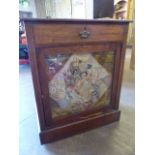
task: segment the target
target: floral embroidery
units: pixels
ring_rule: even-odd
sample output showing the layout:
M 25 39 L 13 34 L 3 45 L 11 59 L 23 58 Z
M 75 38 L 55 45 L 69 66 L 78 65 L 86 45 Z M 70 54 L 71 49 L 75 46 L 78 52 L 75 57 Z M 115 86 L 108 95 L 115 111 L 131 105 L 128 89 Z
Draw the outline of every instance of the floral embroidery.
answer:
M 110 99 L 110 89 L 112 72 L 113 60 L 113 56 L 114 56 L 113 52 L 108 52 L 106 53 L 92 53 L 93 54 L 86 53 L 78 54 L 58 55 L 50 57 L 45 57 L 48 63 L 49 75 L 51 77 L 49 83 L 49 92 L 51 101 L 55 103 L 55 107 L 52 108 L 52 116 L 57 117 L 74 113 L 76 113 L 99 106 L 104 105 L 109 103 Z

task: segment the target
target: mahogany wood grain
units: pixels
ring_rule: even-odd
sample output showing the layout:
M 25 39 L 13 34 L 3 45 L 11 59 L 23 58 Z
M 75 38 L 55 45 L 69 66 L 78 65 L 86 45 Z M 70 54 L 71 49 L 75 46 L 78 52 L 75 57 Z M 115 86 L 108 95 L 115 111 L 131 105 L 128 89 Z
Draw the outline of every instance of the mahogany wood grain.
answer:
M 48 129 L 40 133 L 40 136 L 41 144 L 57 141 L 57 140 L 69 137 L 69 136 L 73 136 L 73 135 L 82 133 L 92 129 L 94 129 L 101 126 L 106 125 L 110 123 L 112 123 L 119 120 L 120 118 L 120 111 L 115 111 L 111 110 L 110 112 L 104 114 L 104 113 L 99 115 L 95 117 L 85 119 L 85 120 L 80 121 L 76 121 L 73 123 L 67 124 L 63 126 L 54 128 Z
M 102 44 L 98 43 L 100 44 L 86 45 L 80 45 L 82 46 L 76 45 L 78 46 L 72 45 L 64 47 L 57 47 L 38 49 L 37 52 L 38 65 L 39 71 L 39 76 L 41 77 L 40 86 L 41 84 L 42 93 L 42 97 L 44 104 L 44 109 L 46 109 L 45 115 L 47 124 L 46 125 L 48 126 L 54 125 L 53 120 L 51 120 L 51 111 L 49 94 L 48 89 L 48 76 L 46 73 L 45 67 L 46 65 L 44 60 L 44 56 L 46 55 L 70 53 L 78 53 L 89 52 L 93 53 L 98 52 L 103 52 L 114 51 L 115 57 L 115 64 L 114 69 L 113 78 L 115 82 L 114 86 L 112 88 L 112 97 L 110 104 L 114 107 L 115 105 L 119 103 L 114 100 L 113 99 L 114 94 L 115 96 L 116 90 L 115 85 L 117 86 L 118 69 L 119 65 L 120 48 L 117 47 L 120 47 L 116 44 L 118 43 L 104 43 Z M 74 120 L 75 118 L 74 116 L 69 116 L 69 119 L 65 120 L 66 123 L 67 121 L 68 120 Z M 104 109 L 100 107 L 101 108 L 97 111 L 101 111 Z M 79 118 L 81 115 L 83 114 L 79 114 Z M 74 117 L 74 119 L 72 118 Z
M 87 42 L 108 41 L 121 41 L 123 40 L 123 36 L 125 33 L 124 28 L 122 28 L 122 26 L 118 24 L 114 26 L 114 24 L 105 25 L 95 24 L 97 25 L 85 24 L 79 24 L 81 25 L 74 24 L 70 25 L 66 24 L 54 24 L 54 22 L 51 26 L 51 24 L 40 24 L 34 25 L 34 27 L 35 43 L 38 45 L 64 43 L 74 43 L 78 42 L 79 43 Z M 90 33 L 90 36 L 86 39 L 81 38 L 79 34 L 84 31 L 86 31 Z
M 119 67 L 117 72 L 118 72 L 117 82 L 117 86 L 115 92 L 114 99 L 115 97 L 115 103 L 118 103 L 113 107 L 116 109 L 117 109 L 119 108 L 119 104 L 121 89 L 123 74 L 124 66 L 125 56 L 127 41 L 127 33 L 125 34 L 123 40 L 121 43 L 120 49 L 120 53 L 119 64 L 118 62 Z M 126 33 L 127 31 L 128 33 L 128 27 L 126 27 Z
M 41 96 L 41 92 L 39 80 L 38 71 L 36 55 L 36 51 L 34 41 L 33 28 L 33 24 L 29 23 L 25 23 L 25 27 L 27 36 L 29 52 L 29 56 L 31 68 L 33 83 L 35 95 L 36 103 L 37 103 L 36 106 L 37 109 L 39 122 L 40 128 L 42 130 L 46 128 L 45 123 L 45 115 L 44 111 L 43 104 Z
M 114 122 L 119 120 L 120 116 L 119 106 L 119 102 L 121 87 L 124 61 L 126 45 L 126 42 L 128 27 L 130 21 L 122 20 L 75 20 L 67 19 L 69 20 L 53 19 L 23 19 L 25 25 L 29 51 L 30 62 L 32 73 L 35 95 L 38 115 L 40 127 L 40 140 L 42 144 L 54 141 L 74 135 L 80 133 L 84 132 L 91 129 Z M 111 100 L 109 105 L 86 111 L 66 117 L 62 119 L 52 119 L 52 113 L 49 101 L 48 82 L 48 77 L 46 71 L 46 67 L 44 59 L 45 54 L 50 55 L 60 53 L 67 53 L 100 52 L 104 52 L 106 51 L 114 51 L 114 65 L 112 77 L 112 81 Z M 80 31 L 86 31 L 90 32 L 90 36 L 84 39 L 79 36 Z
M 43 24 L 52 23 L 60 23 L 58 24 L 70 23 L 74 24 L 77 23 L 75 24 L 89 23 L 94 24 L 92 23 L 97 24 L 95 23 L 103 24 L 107 24 L 111 23 L 116 24 L 121 24 L 121 25 L 125 24 L 129 24 L 129 23 L 133 21 L 131 20 L 125 20 L 109 19 L 86 19 L 88 20 L 84 19 L 68 19 L 70 18 L 65 19 L 55 18 L 56 19 L 52 18 L 54 19 L 40 18 L 21 18 L 20 20 L 29 23 L 27 22 L 31 23 L 32 22 L 34 24 L 45 23 Z

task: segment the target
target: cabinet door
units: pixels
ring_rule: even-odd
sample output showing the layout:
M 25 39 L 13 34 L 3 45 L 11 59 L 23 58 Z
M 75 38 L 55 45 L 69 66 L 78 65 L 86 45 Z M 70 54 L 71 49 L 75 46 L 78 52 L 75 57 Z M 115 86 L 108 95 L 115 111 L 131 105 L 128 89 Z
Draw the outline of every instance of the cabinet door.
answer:
M 39 80 L 41 88 L 42 103 L 44 108 L 45 122 L 47 126 L 54 126 L 84 119 L 88 116 L 94 116 L 104 111 L 114 107 L 115 103 L 115 97 L 117 92 L 116 87 L 117 82 L 119 74 L 118 75 L 119 65 L 120 48 L 119 44 L 109 43 L 104 44 L 79 45 L 47 48 L 37 49 L 37 62 L 39 74 Z

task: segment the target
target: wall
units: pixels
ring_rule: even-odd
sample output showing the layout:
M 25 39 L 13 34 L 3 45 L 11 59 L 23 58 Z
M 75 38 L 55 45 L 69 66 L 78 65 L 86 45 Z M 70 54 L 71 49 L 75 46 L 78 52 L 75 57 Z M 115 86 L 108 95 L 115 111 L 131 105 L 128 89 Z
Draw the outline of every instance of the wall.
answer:
M 88 19 L 92 19 L 93 17 L 93 0 L 72 0 L 72 18 L 77 18 Z
M 53 18 L 77 18 L 92 19 L 93 17 L 93 0 L 30 0 L 30 4 L 29 7 L 26 8 L 21 5 L 19 5 L 19 10 L 21 11 L 25 11 L 32 12 L 33 14 L 33 18 L 37 18 L 36 17 L 40 18 L 44 18 L 48 17 Z
M 94 11 L 93 7 L 94 5 L 94 0 L 85 0 L 86 2 L 86 19 L 93 19 L 93 15 Z
M 44 1 L 45 3 L 45 8 L 46 16 L 53 18 L 85 18 L 83 19 L 93 18 L 93 0 L 46 0 L 42 0 L 42 2 Z M 39 1 L 41 0 L 37 0 L 35 1 Z M 40 9 L 38 10 L 42 10 L 44 9 Z
M 32 13 L 32 15 L 34 18 L 37 17 L 36 11 L 35 2 L 34 0 L 30 0 L 30 3 L 28 7 L 23 7 L 20 3 L 19 6 L 19 11 L 33 12 Z
M 46 11 L 45 0 L 35 0 L 36 10 L 38 19 L 39 18 L 46 18 L 47 14 L 46 16 Z
M 71 18 L 71 1 L 69 0 L 62 0 L 64 1 L 60 0 L 56 0 L 55 6 L 56 8 L 55 7 L 56 11 L 55 17 L 56 16 L 58 18 Z

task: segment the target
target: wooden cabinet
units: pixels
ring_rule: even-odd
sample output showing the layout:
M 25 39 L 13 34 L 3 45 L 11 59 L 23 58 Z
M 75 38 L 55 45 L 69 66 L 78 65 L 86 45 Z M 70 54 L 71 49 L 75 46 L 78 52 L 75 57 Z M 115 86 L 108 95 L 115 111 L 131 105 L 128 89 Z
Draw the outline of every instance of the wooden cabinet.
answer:
M 119 100 L 122 77 L 127 33 L 129 21 L 107 20 L 65 20 L 57 19 L 53 20 L 41 19 L 24 19 L 29 49 L 29 54 L 36 100 L 40 129 L 40 140 L 42 144 L 54 141 L 74 135 L 104 125 L 114 122 L 119 120 L 120 116 L 119 105 Z

